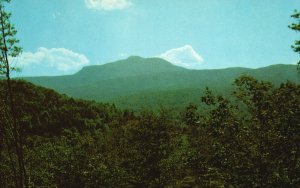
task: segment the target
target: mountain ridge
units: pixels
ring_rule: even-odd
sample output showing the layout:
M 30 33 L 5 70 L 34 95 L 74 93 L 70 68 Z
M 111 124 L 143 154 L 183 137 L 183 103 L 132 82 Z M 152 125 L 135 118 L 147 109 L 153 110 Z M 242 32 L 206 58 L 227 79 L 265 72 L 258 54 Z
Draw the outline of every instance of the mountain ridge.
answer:
M 73 75 L 50 77 L 26 77 L 22 78 L 35 84 L 50 88 L 73 97 L 106 102 L 122 103 L 127 104 L 125 107 L 132 107 L 130 101 L 135 101 L 134 96 L 141 101 L 144 98 L 138 96 L 140 94 L 151 98 L 151 95 L 147 95 L 147 92 L 155 93 L 157 103 L 164 105 L 163 98 L 168 102 L 168 90 L 172 95 L 173 99 L 176 100 L 176 91 L 180 91 L 179 93 L 183 94 L 186 87 L 189 90 L 197 89 L 202 91 L 206 87 L 214 88 L 217 90 L 223 90 L 232 86 L 233 81 L 241 75 L 249 75 L 261 80 L 269 81 L 275 84 L 279 84 L 287 80 L 299 83 L 299 76 L 296 69 L 296 65 L 287 65 L 279 64 L 255 69 L 239 67 L 235 67 L 223 69 L 191 70 L 176 66 L 165 60 L 158 58 L 143 58 L 135 56 L 126 59 L 102 65 L 96 65 L 83 68 L 82 70 Z M 190 100 L 185 96 L 178 96 L 178 98 L 186 97 L 186 101 Z M 192 102 L 196 96 L 190 99 Z M 148 101 L 156 101 L 152 99 Z

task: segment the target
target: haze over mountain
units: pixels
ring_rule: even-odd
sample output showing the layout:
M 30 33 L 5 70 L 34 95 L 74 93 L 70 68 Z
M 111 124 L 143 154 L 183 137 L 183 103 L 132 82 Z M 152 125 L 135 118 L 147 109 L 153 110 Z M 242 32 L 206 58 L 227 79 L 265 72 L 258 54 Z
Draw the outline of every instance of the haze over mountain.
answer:
M 288 80 L 299 83 L 299 79 L 295 65 L 274 65 L 258 69 L 240 68 L 239 67 L 233 68 L 205 70 L 191 70 L 176 66 L 163 59 L 157 58 L 144 58 L 136 56 L 132 56 L 126 59 L 102 65 L 87 66 L 75 74 L 66 76 L 24 77 L 24 79 L 38 85 L 44 86 L 77 98 L 90 99 L 98 101 L 113 102 L 122 107 L 138 108 L 148 106 L 156 106 L 163 105 L 176 107 L 185 105 L 191 102 L 198 102 L 203 90 L 208 87 L 220 92 L 226 93 L 232 86 L 233 81 L 239 76 L 243 74 L 251 75 L 258 79 L 270 81 L 275 84 Z

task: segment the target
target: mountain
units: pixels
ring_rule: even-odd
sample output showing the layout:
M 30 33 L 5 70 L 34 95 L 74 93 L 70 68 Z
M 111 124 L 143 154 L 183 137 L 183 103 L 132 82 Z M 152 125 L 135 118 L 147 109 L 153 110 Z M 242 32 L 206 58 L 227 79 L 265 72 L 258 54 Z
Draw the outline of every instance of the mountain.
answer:
M 183 71 L 186 69 L 175 66 L 164 60 L 159 58 L 147 58 L 147 59 L 136 56 L 132 56 L 127 59 L 101 65 L 97 65 L 89 66 L 85 67 L 74 75 L 58 76 L 27 77 L 23 79 L 29 80 L 35 83 L 49 87 L 57 88 L 58 87 L 62 89 L 66 87 L 66 83 L 73 86 L 78 86 L 94 83 L 100 81 L 117 79 L 126 77 L 130 77 L 142 75 L 150 75 L 158 73 L 171 72 L 179 71 Z
M 172 65 L 171 63 L 159 58 L 145 58 L 133 56 L 127 59 L 101 65 L 97 65 L 85 67 L 74 75 L 45 77 L 25 77 L 24 79 L 38 85 L 44 86 L 77 98 L 89 99 L 98 101 L 113 102 L 122 107 L 139 108 L 146 106 L 158 107 L 160 105 L 164 105 L 172 107 L 182 107 L 191 102 L 198 102 L 203 90 L 207 86 L 218 92 L 223 93 L 229 92 L 233 82 L 236 78 L 243 74 L 250 75 L 260 80 L 265 80 L 270 81 L 275 84 L 279 84 L 288 80 L 299 83 L 299 75 L 297 74 L 296 65 L 274 65 L 258 69 L 240 68 L 233 68 L 206 70 L 190 70 Z

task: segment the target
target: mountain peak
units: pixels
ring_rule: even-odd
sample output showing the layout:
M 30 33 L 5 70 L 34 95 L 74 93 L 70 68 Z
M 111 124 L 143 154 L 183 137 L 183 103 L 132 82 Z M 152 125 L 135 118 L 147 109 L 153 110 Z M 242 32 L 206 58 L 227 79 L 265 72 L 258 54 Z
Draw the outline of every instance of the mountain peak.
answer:
M 78 77 L 83 77 L 86 79 L 91 77 L 103 80 L 104 79 L 111 79 L 125 77 L 142 75 L 157 74 L 168 72 L 181 71 L 185 71 L 186 69 L 172 65 L 171 63 L 163 59 L 159 58 L 145 58 L 138 56 L 131 56 L 126 59 L 121 60 L 101 65 L 96 65 L 84 67 L 82 70 L 74 75 Z
M 145 59 L 145 58 L 138 56 L 130 56 L 126 59 L 129 60 L 141 60 Z

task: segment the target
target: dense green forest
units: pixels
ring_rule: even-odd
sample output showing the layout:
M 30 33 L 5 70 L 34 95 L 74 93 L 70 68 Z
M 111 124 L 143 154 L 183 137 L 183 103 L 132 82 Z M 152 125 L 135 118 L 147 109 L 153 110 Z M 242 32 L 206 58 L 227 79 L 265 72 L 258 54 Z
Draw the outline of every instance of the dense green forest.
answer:
M 45 88 L 39 87 L 24 81 L 14 81 L 12 85 L 15 99 L 17 116 L 22 131 L 28 184 L 34 187 L 44 186 L 55 187 L 295 187 L 300 184 L 300 86 L 289 82 L 284 83 L 277 87 L 267 82 L 258 81 L 250 77 L 243 76 L 237 79 L 232 94 L 233 101 L 221 96 L 216 96 L 208 88 L 202 98 L 202 103 L 188 106 L 185 110 L 180 113 L 161 108 L 159 112 L 154 112 L 147 110 L 136 113 L 129 110 L 119 110 L 113 105 L 74 99 Z M 5 142 L 5 137 L 1 136 L 0 187 L 11 187 L 14 179 Z M 2 80 L 1 87 L 2 92 L 5 85 Z M 0 115 L 2 123 L 5 116 Z M 5 109 L 1 108 L 3 114 Z

